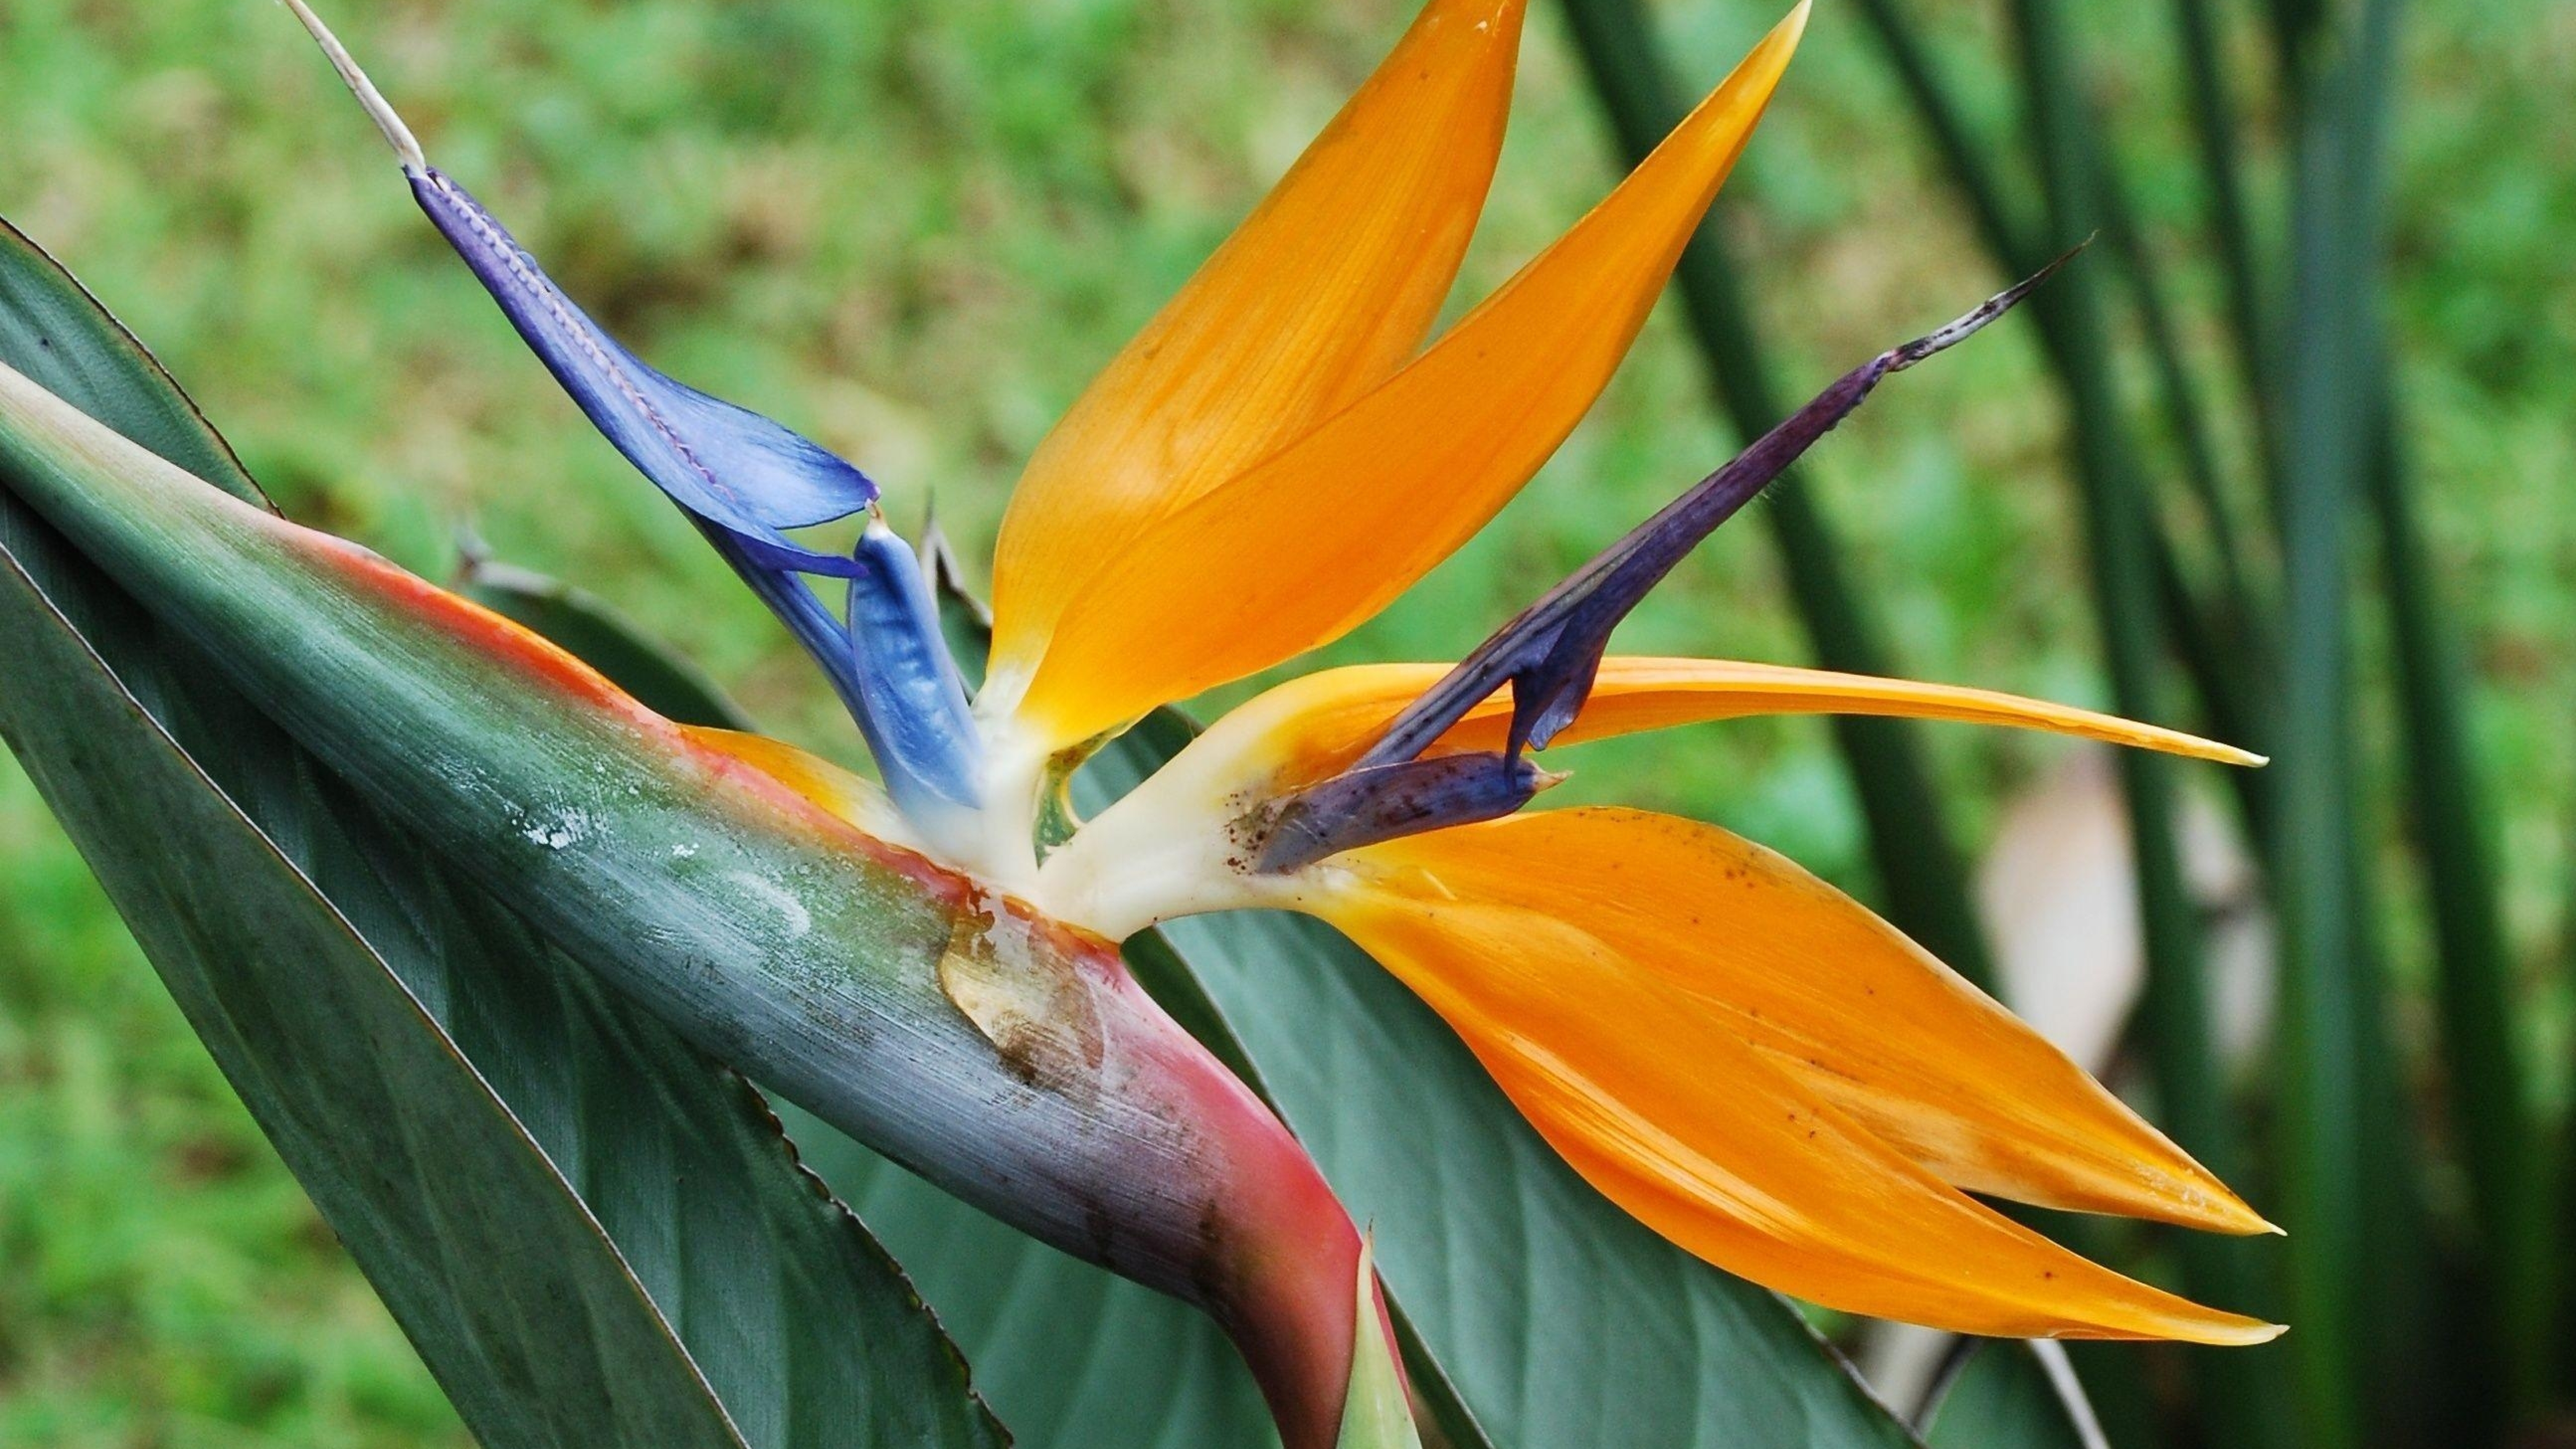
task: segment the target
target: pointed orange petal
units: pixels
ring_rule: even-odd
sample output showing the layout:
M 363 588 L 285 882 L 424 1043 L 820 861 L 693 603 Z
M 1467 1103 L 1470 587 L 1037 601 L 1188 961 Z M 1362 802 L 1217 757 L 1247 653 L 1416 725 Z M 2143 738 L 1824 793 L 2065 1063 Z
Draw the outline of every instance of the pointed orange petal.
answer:
M 1640 970 L 1695 998 L 1782 1071 L 1944 1181 L 1962 1188 L 2052 1207 L 2123 1214 L 2235 1234 L 2270 1231 L 2270 1224 L 2045 1039 L 1858 903 L 1771 850 L 1702 823 L 1632 809 L 1579 809 L 1529 814 L 1383 849 L 1470 899 L 1506 899 L 1562 914 Z
M 1422 859 L 1420 841 L 1355 853 L 1350 869 L 1307 901 L 1365 947 L 1451 1023 L 1538 1131 L 1591 1183 L 1666 1238 L 1724 1269 L 1829 1307 L 1965 1332 L 2026 1337 L 2170 1338 L 2221 1345 L 2263 1342 L 2278 1328 L 2196 1305 L 2111 1272 L 2070 1253 L 1947 1186 L 1735 1034 L 1708 1001 L 1634 962 L 1558 902 L 1542 910 L 1474 893 L 1477 882 Z
M 1558 746 L 1679 725 L 1771 714 L 1855 714 L 1911 717 L 2037 730 L 2234 764 L 2261 764 L 2263 757 L 2193 735 L 2072 707 L 1974 688 L 1738 661 L 1612 656 L 1604 660 L 1589 702 L 1556 742 Z M 1361 755 L 1401 710 L 1448 672 L 1443 664 L 1400 663 L 1341 667 L 1299 677 L 1262 694 L 1226 716 L 1183 756 L 1193 772 L 1224 776 L 1227 788 L 1293 789 L 1337 772 Z M 1507 688 L 1480 704 L 1433 747 L 1436 753 L 1502 749 L 1512 702 Z
M 1152 525 L 1063 612 L 1020 709 L 1044 738 L 1070 743 L 1122 724 L 1156 705 L 1250 673 L 1334 638 L 1376 612 L 1471 536 L 1528 480 L 1591 406 L 1631 344 L 1685 244 L 1759 119 L 1804 26 L 1804 1 L 1608 199 L 1402 372 L 1278 453 Z
M 2237 765 L 2262 765 L 2264 757 L 2189 734 L 2097 712 L 1982 689 L 1757 663 L 1680 658 L 1614 657 L 1606 661 L 1590 705 L 1556 742 L 1572 743 L 1695 722 L 1769 714 L 1851 714 L 1909 717 L 2039 730 Z M 1499 748 L 1510 709 L 1507 695 L 1488 702 L 1457 731 L 1458 748 Z
M 1065 605 L 1149 523 L 1255 462 L 1383 380 L 1418 348 L 1451 286 L 1491 179 L 1507 114 L 1526 0 L 1431 0 L 1404 39 L 1252 216 L 1090 386 L 1034 456 L 1011 502 L 996 553 L 994 673 L 1004 679 L 1030 671 Z

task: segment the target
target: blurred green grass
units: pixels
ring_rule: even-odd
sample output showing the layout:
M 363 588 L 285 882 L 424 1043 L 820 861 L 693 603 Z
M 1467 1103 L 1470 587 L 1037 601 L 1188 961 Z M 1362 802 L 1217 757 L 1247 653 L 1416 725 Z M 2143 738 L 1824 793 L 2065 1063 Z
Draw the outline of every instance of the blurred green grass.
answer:
M 1403 25 L 1412 0 L 398 0 L 347 0 L 331 13 L 428 142 L 614 330 L 674 373 L 773 412 L 871 467 L 905 524 L 931 499 L 970 559 L 982 559 L 1017 466 L 1066 402 L 1284 167 Z M 439 577 L 468 521 L 505 557 L 599 591 L 705 663 L 774 728 L 849 759 L 856 743 L 797 653 L 662 502 L 584 427 L 412 209 L 385 154 L 280 9 L 254 0 L 11 0 L 0 12 L 0 209 L 68 262 L 162 355 L 290 511 Z M 215 1074 L 13 766 L 0 763 L 0 1444 L 408 1444 L 460 1437 L 434 1389 Z M 2575 294 L 2549 262 L 2576 224 L 2576 6 L 2508 0 L 2423 13 L 2411 39 L 2397 160 L 2393 318 L 2432 543 L 2483 684 L 2473 724 L 2497 794 L 2514 944 L 2530 964 L 2564 948 L 2576 628 Z M 1890 388 L 1809 470 L 1911 673 L 2102 704 L 2053 407 L 2036 348 L 2013 327 Z M 1993 288 L 1855 20 L 1827 5 L 1738 181 L 1730 225 L 1793 382 L 1823 378 Z M 1664 315 L 1593 418 L 1498 525 L 1334 657 L 1447 657 L 1727 452 L 1693 355 Z M 1756 721 L 1582 751 L 1572 791 L 1722 819 L 1865 891 L 1861 840 L 1836 758 L 1815 723 Z M 2129 139 L 2141 219 L 2186 303 L 2186 346 L 2223 376 L 2213 266 L 2184 241 L 2199 201 L 2154 7 L 2074 4 L 2102 102 Z M 1612 179 L 1601 129 L 1550 8 L 1539 4 L 1502 174 L 1458 301 L 1473 300 L 1579 213 Z M 1622 637 L 1634 649 L 1799 660 L 1800 637 L 1757 529 L 1722 532 Z M 1931 741 L 1969 840 L 2062 746 L 2029 738 L 1943 729 Z M 1980 116 L 2009 131 L 2008 63 L 1988 4 L 1916 4 Z M 1687 80 L 1711 84 L 1773 14 L 1745 0 L 1670 0 L 1658 9 Z

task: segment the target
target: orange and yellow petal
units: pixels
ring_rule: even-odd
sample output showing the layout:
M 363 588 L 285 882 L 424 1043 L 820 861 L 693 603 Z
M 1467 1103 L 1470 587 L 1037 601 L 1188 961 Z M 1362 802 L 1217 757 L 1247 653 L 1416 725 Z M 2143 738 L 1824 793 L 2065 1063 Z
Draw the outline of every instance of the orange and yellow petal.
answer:
M 1371 389 L 1411 357 L 1439 313 L 1483 204 L 1503 136 L 1526 0 L 1431 0 L 1400 44 L 1249 219 L 1088 388 L 1034 456 L 1011 502 L 996 553 L 994 671 L 999 679 L 1031 671 L 1065 606 L 1153 521 L 1203 494 Z
M 1612 195 L 1410 365 L 1294 442 L 1145 528 L 1069 602 L 1044 643 L 1019 711 L 1041 738 L 1069 744 L 1123 724 L 1156 705 L 1240 677 L 1328 641 L 1375 613 L 1478 530 L 1535 472 L 1585 414 L 1626 353 L 1684 246 L 1759 120 L 1804 27 L 1802 2 Z
M 2031 729 L 2237 765 L 2260 765 L 2264 758 L 2230 745 L 2102 713 L 1976 688 L 1750 662 L 1616 656 L 1606 661 L 1590 703 L 1554 743 L 1568 744 L 1691 723 L 1770 714 L 1836 714 L 1887 716 Z M 1440 743 L 1443 750 L 1498 749 L 1503 745 L 1510 708 L 1507 694 L 1485 702 Z
M 2236 1195 L 2037 1033 L 1860 904 L 1776 853 L 1711 825 L 1645 811 L 1602 808 L 1535 813 L 1393 843 L 1365 852 L 1373 866 L 1408 870 L 1464 899 L 1504 902 L 1566 918 L 1645 978 L 1685 994 L 1810 1093 L 1951 1186 L 2045 1206 L 2135 1216 L 2235 1234 L 2271 1230 Z
M 1572 910 L 1487 897 L 1392 847 L 1372 847 L 1348 858 L 1336 881 L 1318 885 L 1304 904 L 1346 931 L 1451 1023 L 1541 1135 L 1590 1183 L 1674 1243 L 1733 1273 L 1832 1308 L 1971 1333 L 2027 1337 L 2165 1338 L 2216 1344 L 2256 1344 L 2277 1334 L 2277 1327 L 2191 1303 L 2075 1256 L 1952 1188 L 1789 1070 L 1778 1055 L 1746 1043 L 1707 998 L 1636 962 Z M 1544 863 L 1523 862 L 1532 878 L 1544 877 Z
M 1740 661 L 1614 656 L 1604 659 L 1589 701 L 1554 743 L 1562 745 L 1679 725 L 1771 714 L 1856 714 L 1907 717 L 2036 730 L 2239 765 L 2260 764 L 2262 757 L 2197 736 L 2072 707 L 1982 689 Z M 1448 672 L 1446 664 L 1394 663 L 1340 667 L 1302 676 L 1273 688 L 1226 715 L 1171 765 L 1158 790 L 1188 789 L 1213 800 L 1247 791 L 1286 792 L 1338 773 L 1366 751 L 1398 713 Z M 1433 753 L 1502 749 L 1512 705 L 1507 688 L 1481 703 L 1433 746 Z

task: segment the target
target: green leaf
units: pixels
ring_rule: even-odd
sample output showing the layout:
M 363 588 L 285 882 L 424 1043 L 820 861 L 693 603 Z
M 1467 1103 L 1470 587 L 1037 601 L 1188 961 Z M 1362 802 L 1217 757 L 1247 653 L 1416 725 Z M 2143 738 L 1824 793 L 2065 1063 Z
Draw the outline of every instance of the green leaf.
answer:
M 2361 818 L 2352 675 L 2351 525 L 2363 488 L 2386 378 L 2376 286 L 2384 245 L 2385 136 L 2400 7 L 2391 0 L 2368 0 L 2349 11 L 2318 12 L 2332 46 L 2301 54 L 2292 190 L 2283 423 L 2284 681 L 2281 730 L 2280 843 L 2273 866 L 2282 937 L 2281 1107 L 2293 1357 L 2303 1444 L 2335 1449 L 2433 1431 L 2417 1370 L 2440 1341 L 2427 1326 L 2403 1087 L 2389 1030 Z
M 2486 793 L 2476 770 L 2465 712 L 2474 699 L 2458 657 L 2414 505 L 2412 479 L 2397 446 L 2401 433 L 2385 397 L 2378 444 L 2367 471 L 2398 670 L 2394 682 L 2406 734 L 2405 769 L 2438 950 L 2435 982 L 2453 1132 L 2466 1168 L 2478 1227 L 2483 1351 L 2504 1365 L 2512 1412 L 2528 1416 L 2543 1410 L 2564 1357 L 2555 1296 L 2564 1266 L 2558 1261 L 2550 1162 L 2532 1144 L 2546 1140 L 2518 1026 L 2514 960 L 2506 938 Z
M 40 591 L 20 561 L 31 546 L 28 520 L 9 503 L 0 563 L 0 655 L 11 685 L 0 697 L 0 730 L 78 844 L 219 1063 L 365 1268 L 479 1437 L 498 1445 L 637 1441 L 649 1433 L 672 1445 L 742 1446 L 742 1440 L 633 1275 L 538 1147 L 377 956 L 309 881 L 174 743 Z
M 968 1207 L 810 1116 L 790 1110 L 791 1130 L 812 1165 L 863 1217 L 896 1255 L 975 1367 L 977 1388 L 1027 1444 L 1047 1449 L 1252 1449 L 1280 1442 L 1267 1408 L 1236 1350 L 1206 1314 L 1062 1253 Z
M 898 1260 L 976 1368 L 976 1388 L 1028 1442 L 1056 1449 L 1193 1449 L 1278 1442 L 1266 1407 L 1237 1353 L 1207 1315 L 1064 1254 L 956 1200 L 800 1108 L 782 1104 L 779 1111 L 806 1164 L 859 1213 Z M 548 602 L 516 616 L 629 689 L 690 674 L 685 662 L 590 595 L 486 559 L 474 571 L 475 581 L 529 580 L 519 592 Z M 962 591 L 951 561 L 935 543 L 925 543 L 947 630 L 962 666 L 978 673 L 989 642 L 981 607 Z M 704 700 L 676 702 L 711 721 L 734 707 L 712 692 Z
M 0 500 L 9 668 L 0 706 L 15 745 L 237 1087 L 486 1444 L 993 1445 L 1006 1439 L 966 1388 L 963 1366 L 880 1249 L 803 1173 L 756 1092 L 567 961 L 520 919 L 440 865 L 257 715 L 210 667 L 13 500 Z M 32 371 L 138 438 L 249 495 L 251 486 L 166 377 L 51 261 L 12 231 L 0 244 L 0 360 Z
M 226 678 L 411 837 L 688 1039 L 1009 1223 L 1166 1292 L 1214 1306 L 1273 1374 L 1269 1396 L 1308 1426 L 1339 1405 L 1340 1366 L 1294 1350 L 1308 1330 L 1295 1296 L 1250 1291 L 1326 1252 L 1338 1277 L 1358 1237 L 1284 1129 L 1148 1000 L 1095 941 L 1046 928 L 861 834 L 725 753 L 709 749 L 563 656 L 362 550 L 247 507 L 136 447 L 13 372 L 0 372 L 0 482 L 122 582 L 174 634 L 212 652 Z
M 1422 1442 L 1411 1413 L 1400 1370 L 1385 1338 L 1377 1332 L 1378 1310 L 1372 1253 L 1363 1251 L 1355 1285 L 1355 1341 L 1359 1344 L 1352 1367 L 1336 1449 L 1422 1449 Z
M 2063 1346 L 2042 1342 L 1964 1340 L 1965 1356 L 1937 1389 L 1920 1426 L 1927 1449 L 2098 1449 L 2104 1442 L 2092 1409 L 2066 1361 Z
M 653 711 L 679 723 L 749 732 L 754 728 L 748 717 L 695 663 L 652 646 L 605 600 L 562 581 L 492 560 L 469 548 L 457 592 L 553 640 L 600 671 Z
M 266 499 L 227 445 L 153 357 L 51 257 L 5 219 L 0 219 L 0 359 L 47 389 L 169 461 L 242 499 L 266 505 Z

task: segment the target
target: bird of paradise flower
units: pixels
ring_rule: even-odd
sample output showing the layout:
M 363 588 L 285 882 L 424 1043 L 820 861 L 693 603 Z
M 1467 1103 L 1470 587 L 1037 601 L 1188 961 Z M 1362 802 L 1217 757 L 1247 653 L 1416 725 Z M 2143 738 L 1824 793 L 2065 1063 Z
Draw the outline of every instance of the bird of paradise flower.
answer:
M 1246 222 L 1090 386 L 1027 465 L 996 546 L 990 670 L 971 696 L 940 632 L 930 585 L 863 472 L 774 422 L 665 378 L 602 332 L 420 144 L 303 0 L 289 0 L 393 145 L 418 202 L 585 414 L 690 519 L 813 656 L 867 737 L 883 786 L 763 738 L 692 729 L 688 748 L 757 772 L 1016 921 L 1101 944 L 1189 913 L 1278 906 L 1319 916 L 1350 936 L 1449 1022 L 1537 1131 L 1590 1183 L 1658 1233 L 1721 1268 L 1829 1307 L 1978 1334 L 2262 1342 L 2280 1328 L 2191 1303 L 2088 1262 L 1969 1194 L 2237 1233 L 2274 1230 L 2221 1182 L 2008 1012 L 1860 905 L 1780 856 L 1708 824 L 1633 809 L 1522 810 L 1555 779 L 1531 755 L 1592 739 L 1763 713 L 1871 713 L 2033 728 L 2243 765 L 2249 754 L 2154 726 L 1981 690 L 1752 663 L 1607 654 L 1611 630 L 1689 551 L 1890 376 L 1966 339 L 2043 278 L 1863 364 L 1524 610 L 1461 662 L 1329 668 L 1270 690 L 1225 716 L 1142 786 L 1088 822 L 1062 800 L 1069 775 L 1107 740 L 1155 708 L 1298 657 L 1371 618 L 1477 531 L 1534 475 L 1604 389 L 1772 96 L 1808 18 L 1801 2 L 1603 203 L 1426 347 L 1489 186 L 1505 127 L 1525 0 L 1432 0 L 1389 57 Z M 1033 1009 L 941 964 L 941 988 L 998 1045 Z M 811 548 L 795 531 L 859 513 L 867 523 L 848 553 Z M 1195 1086 L 1172 1102 L 1233 1101 Z M 0 388 L 21 419 L 41 404 Z M 1348 1354 L 1318 1381 L 1353 1380 Z M 847 588 L 837 610 L 813 581 Z
M 1271 690 L 1232 713 L 1128 798 L 1041 856 L 1040 813 L 1083 758 L 1149 711 L 1325 645 L 1383 609 L 1495 515 L 1574 428 L 1608 381 L 1774 93 L 1808 19 L 1802 2 L 1606 201 L 1425 349 L 1499 157 L 1525 3 L 1437 0 L 1253 215 L 1087 389 L 1032 459 L 1005 518 L 994 564 L 993 647 L 985 684 L 969 702 L 913 552 L 890 532 L 863 473 L 775 424 L 660 377 L 589 322 L 465 190 L 441 173 L 298 0 L 388 133 L 423 206 L 594 422 L 692 517 L 822 662 L 869 736 L 887 791 L 771 741 L 724 742 L 867 828 L 1113 941 L 1185 913 L 1276 905 L 1317 914 L 1348 933 L 1448 1019 L 1542 1134 L 1591 1182 L 1661 1233 L 1720 1266 L 1827 1306 L 1970 1332 L 2262 1342 L 2277 1328 L 2192 1305 L 2084 1262 L 1965 1193 L 2247 1233 L 2272 1226 L 2042 1039 L 1863 907 L 1775 854 L 1706 824 L 1626 808 L 1514 813 L 1552 780 L 1525 757 L 1553 745 L 1751 714 L 1845 711 L 2037 728 L 2244 765 L 2254 756 L 2172 731 L 1986 691 L 1728 661 L 1605 656 L 1610 630 L 1677 561 L 1892 372 L 1957 342 L 2009 308 L 2037 277 L 1927 338 L 1873 359 L 1520 615 L 1461 664 L 1335 668 Z M 784 531 L 868 511 L 855 558 L 807 551 Z M 804 577 L 850 580 L 848 620 L 832 620 Z

